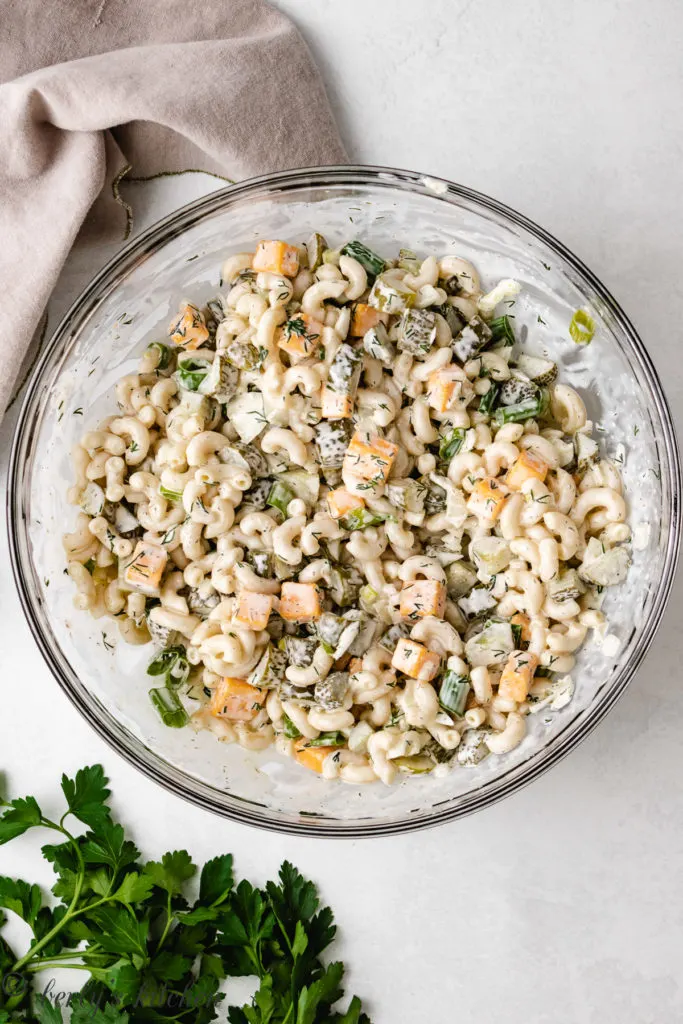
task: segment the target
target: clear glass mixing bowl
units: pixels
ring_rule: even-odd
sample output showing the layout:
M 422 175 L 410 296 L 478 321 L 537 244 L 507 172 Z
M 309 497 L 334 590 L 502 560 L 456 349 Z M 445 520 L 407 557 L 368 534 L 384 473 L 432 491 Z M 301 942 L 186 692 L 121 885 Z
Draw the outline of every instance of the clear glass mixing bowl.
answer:
M 370 836 L 412 830 L 454 819 L 490 804 L 533 780 L 571 750 L 605 715 L 623 692 L 652 641 L 671 588 L 679 543 L 681 479 L 673 426 L 660 383 L 634 327 L 606 289 L 582 263 L 542 229 L 499 203 L 466 188 L 394 169 L 340 166 L 279 173 L 233 186 L 188 205 L 133 240 L 91 283 L 57 329 L 30 382 L 14 437 L 8 494 L 11 560 L 30 627 L 57 681 L 86 718 L 113 747 L 152 778 L 197 804 L 242 822 L 276 830 L 318 836 Z M 404 244 L 424 253 L 458 253 L 474 260 L 488 286 L 503 277 L 514 277 L 524 285 L 514 309 L 516 329 L 531 351 L 546 352 L 561 365 L 561 379 L 579 389 L 611 455 L 622 459 L 631 520 L 638 543 L 628 581 L 607 596 L 610 630 L 620 638 L 619 652 L 611 658 L 593 644 L 582 650 L 575 672 L 576 692 L 571 703 L 558 712 L 533 716 L 529 735 L 518 749 L 504 758 L 490 757 L 475 769 L 457 768 L 444 778 L 412 777 L 388 789 L 381 784 L 356 788 L 323 780 L 271 751 L 256 754 L 218 742 L 211 734 L 164 728 L 147 698 L 149 647 L 129 647 L 117 638 L 116 624 L 73 609 L 73 584 L 65 574 L 61 538 L 76 516 L 65 496 L 71 477 L 70 451 L 83 432 L 114 409 L 113 383 L 134 368 L 146 343 L 162 336 L 180 298 L 206 301 L 218 291 L 221 261 L 227 253 L 250 249 L 261 236 L 303 240 L 314 230 L 322 232 L 333 245 L 355 236 L 388 255 Z M 569 339 L 566 326 L 578 306 L 589 308 L 598 328 L 590 346 L 578 346 Z

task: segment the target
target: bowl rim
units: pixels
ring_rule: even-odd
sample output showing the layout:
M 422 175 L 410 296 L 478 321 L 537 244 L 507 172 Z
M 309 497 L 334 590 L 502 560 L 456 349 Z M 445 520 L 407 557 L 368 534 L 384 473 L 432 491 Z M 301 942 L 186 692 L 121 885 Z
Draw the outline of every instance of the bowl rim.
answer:
M 8 472 L 7 525 L 11 566 L 24 614 L 43 658 L 68 699 L 113 750 L 162 787 L 196 805 L 237 822 L 270 831 L 321 838 L 361 838 L 406 833 L 450 822 L 494 803 L 520 790 L 559 762 L 597 727 L 623 694 L 653 642 L 672 589 L 680 547 L 681 462 L 672 415 L 658 375 L 643 342 L 623 309 L 593 272 L 566 246 L 529 218 L 497 200 L 468 187 L 423 173 L 377 165 L 348 164 L 286 170 L 255 177 L 221 188 L 180 207 L 131 239 L 108 261 L 72 303 L 38 357 L 29 378 L 13 434 Z M 552 747 L 542 747 L 528 759 L 486 784 L 484 793 L 473 789 L 453 807 L 431 807 L 426 813 L 389 821 L 307 817 L 267 809 L 252 810 L 246 800 L 241 807 L 223 805 L 218 788 L 187 775 L 128 731 L 85 686 L 72 668 L 71 680 L 54 659 L 51 643 L 43 624 L 41 602 L 33 591 L 23 564 L 22 540 L 30 552 L 20 498 L 24 457 L 35 431 L 34 398 L 39 380 L 69 343 L 71 323 L 96 297 L 149 248 L 156 249 L 203 217 L 265 188 L 278 189 L 325 186 L 371 185 L 412 192 L 455 203 L 460 198 L 503 217 L 528 232 L 560 256 L 592 289 L 627 336 L 634 356 L 652 392 L 667 459 L 667 480 L 663 492 L 670 525 L 664 557 L 664 570 L 650 613 L 642 626 L 630 660 L 619 671 L 588 719 L 573 718 L 554 739 Z

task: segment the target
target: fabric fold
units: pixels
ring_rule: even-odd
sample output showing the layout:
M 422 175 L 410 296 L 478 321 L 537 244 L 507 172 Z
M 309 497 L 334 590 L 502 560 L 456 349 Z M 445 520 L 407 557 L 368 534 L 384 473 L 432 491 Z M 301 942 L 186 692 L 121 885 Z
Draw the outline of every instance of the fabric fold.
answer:
M 123 237 L 127 213 L 111 186 L 130 169 L 136 177 L 197 168 L 237 180 L 287 168 L 345 162 L 346 158 L 320 77 L 307 46 L 292 22 L 262 0 L 148 0 L 136 6 L 125 0 L 74 3 L 70 0 L 53 0 L 47 19 L 43 0 L 25 0 L 5 11 L 0 35 L 7 58 L 0 69 L 0 78 L 13 78 L 0 86 L 0 279 L 12 315 L 0 324 L 0 416 L 8 403 L 33 336 L 68 253 L 87 235 L 89 242 Z

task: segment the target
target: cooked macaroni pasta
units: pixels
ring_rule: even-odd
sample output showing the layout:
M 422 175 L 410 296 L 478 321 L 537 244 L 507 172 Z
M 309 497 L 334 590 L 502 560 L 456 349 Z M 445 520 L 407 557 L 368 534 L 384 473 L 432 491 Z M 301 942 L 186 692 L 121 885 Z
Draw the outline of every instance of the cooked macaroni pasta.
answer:
M 159 647 L 147 671 L 157 679 L 150 696 L 166 725 L 208 729 L 218 738 L 256 751 L 270 745 L 326 778 L 354 785 L 455 766 L 471 767 L 490 754 L 503 756 L 523 741 L 534 706 L 553 707 L 554 692 L 571 693 L 570 669 L 590 630 L 604 636 L 607 621 L 599 609 L 603 588 L 623 582 L 630 565 L 626 502 L 618 468 L 601 456 L 580 394 L 557 380 L 556 364 L 519 349 L 509 316 L 496 315 L 498 304 L 520 291 L 516 282 L 503 281 L 484 294 L 478 271 L 463 257 L 419 258 L 407 249 L 388 262 L 356 240 L 335 251 L 316 233 L 304 248 L 273 239 L 259 242 L 254 252 L 228 256 L 223 266 L 224 292 L 203 306 L 183 301 L 165 339 L 148 345 L 137 372 L 124 377 L 115 388 L 119 411 L 86 433 L 74 454 L 75 482 L 68 493 L 81 510 L 74 531 L 64 538 L 68 573 L 77 588 L 76 606 L 94 616 L 114 616 L 125 640 Z

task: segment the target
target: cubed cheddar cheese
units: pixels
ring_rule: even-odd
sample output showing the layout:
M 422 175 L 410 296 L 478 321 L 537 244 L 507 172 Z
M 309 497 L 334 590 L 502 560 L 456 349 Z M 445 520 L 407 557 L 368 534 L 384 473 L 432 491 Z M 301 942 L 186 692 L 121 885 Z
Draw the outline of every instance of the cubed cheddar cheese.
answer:
M 362 658 L 356 657 L 352 657 L 348 663 L 348 670 L 350 674 L 354 674 L 358 673 L 362 671 Z
M 429 405 L 439 412 L 445 412 L 453 406 L 464 404 L 464 397 L 471 397 L 472 389 L 467 381 L 463 370 L 459 367 L 447 366 L 430 374 L 428 380 L 427 395 Z
M 303 312 L 299 312 L 277 330 L 277 343 L 279 348 L 286 352 L 291 357 L 299 359 L 317 356 L 320 350 L 323 326 L 318 320 Z
M 392 667 L 410 677 L 421 681 L 428 682 L 436 676 L 440 665 L 440 658 L 438 654 L 431 652 L 421 644 L 409 639 L 401 638 L 398 642 L 392 658 Z
M 327 501 L 330 514 L 334 519 L 338 519 L 357 509 L 363 508 L 365 505 L 363 498 L 358 495 L 353 494 L 344 488 L 341 487 L 331 491 L 327 495 Z
M 153 543 L 140 540 L 137 544 L 132 558 L 123 571 L 123 581 L 129 587 L 146 595 L 153 596 L 159 593 L 161 578 L 168 559 L 167 551 L 162 547 Z
M 549 468 L 548 464 L 539 456 L 531 451 L 523 450 L 509 470 L 505 479 L 507 486 L 513 490 L 520 490 L 522 486 L 527 480 L 533 479 L 544 481 Z
M 400 596 L 400 613 L 402 617 L 414 619 L 427 616 L 442 618 L 445 610 L 446 594 L 446 587 L 441 581 L 430 579 L 423 579 L 404 583 Z
M 258 272 L 270 272 L 290 277 L 295 277 L 299 269 L 299 254 L 297 248 L 279 240 L 262 240 L 258 244 L 252 260 L 252 269 Z
M 339 748 L 331 746 L 320 746 L 312 747 L 307 745 L 307 740 L 303 737 L 295 741 L 294 745 L 295 753 L 295 758 L 299 764 L 309 769 L 318 773 L 322 773 L 325 760 L 330 754 L 335 752 Z
M 363 337 L 371 328 L 376 327 L 378 323 L 386 324 L 389 318 L 387 314 L 365 303 L 359 302 L 354 306 L 350 328 L 350 335 L 353 337 Z
M 521 627 L 521 638 L 523 642 L 531 642 L 530 619 L 526 614 L 518 611 L 510 620 L 512 624 L 517 625 Z
M 381 483 L 386 482 L 398 450 L 398 446 L 376 435 L 366 432 L 356 432 L 351 440 L 344 457 L 343 470 L 360 480 Z
M 264 630 L 268 623 L 273 604 L 273 595 L 245 590 L 239 592 L 237 608 L 233 618 L 235 622 L 255 631 Z
M 286 621 L 301 623 L 313 621 L 319 618 L 322 613 L 320 592 L 314 584 L 289 582 L 283 582 L 281 590 L 279 612 L 281 617 Z
M 227 677 L 222 677 L 213 693 L 210 704 L 211 715 L 236 721 L 248 721 L 254 718 L 262 708 L 264 691 L 251 685 L 242 679 Z
M 523 702 L 528 695 L 534 673 L 539 659 L 529 651 L 512 651 L 509 657 L 501 676 L 498 688 L 498 696 L 518 702 Z
M 344 394 L 334 390 L 325 382 L 322 387 L 321 400 L 321 414 L 323 418 L 330 419 L 346 419 L 352 417 L 354 402 L 352 395 Z
M 471 514 L 494 522 L 500 514 L 505 503 L 508 493 L 507 487 L 495 478 L 484 478 L 476 483 L 467 502 L 467 509 Z
M 179 346 L 187 350 L 194 350 L 201 347 L 209 338 L 209 332 L 202 313 L 198 308 L 189 303 L 184 303 L 180 308 L 179 313 L 169 326 L 169 333 L 172 341 Z

